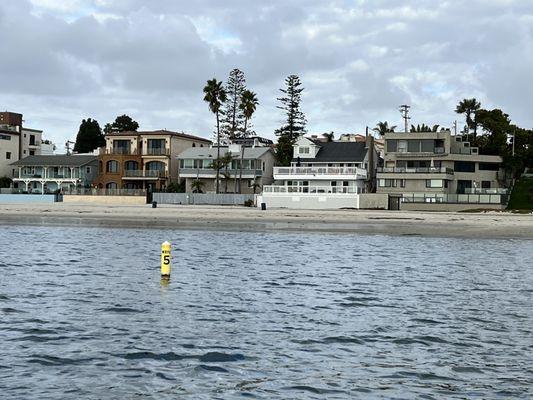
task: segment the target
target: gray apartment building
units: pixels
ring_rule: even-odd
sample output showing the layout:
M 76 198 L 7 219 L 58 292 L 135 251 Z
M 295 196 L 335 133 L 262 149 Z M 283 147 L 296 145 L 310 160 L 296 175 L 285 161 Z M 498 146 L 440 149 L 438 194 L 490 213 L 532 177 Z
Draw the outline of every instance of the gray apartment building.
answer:
M 502 167 L 502 158 L 498 156 L 479 154 L 479 148 L 471 146 L 464 136 L 451 134 L 449 130 L 435 132 L 386 133 L 385 141 L 384 166 L 377 171 L 377 193 L 399 194 L 405 203 L 415 201 L 445 203 L 500 203 L 502 199 L 500 195 L 506 191 Z

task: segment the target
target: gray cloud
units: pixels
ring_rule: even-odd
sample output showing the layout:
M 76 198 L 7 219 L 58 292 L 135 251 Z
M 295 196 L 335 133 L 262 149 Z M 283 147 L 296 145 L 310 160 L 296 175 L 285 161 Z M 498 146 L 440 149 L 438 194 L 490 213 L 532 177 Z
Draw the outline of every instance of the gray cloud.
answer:
M 257 92 L 261 103 L 254 122 L 256 132 L 271 137 L 283 118 L 276 108 L 277 91 L 288 74 L 299 73 L 306 89 L 303 107 L 308 116 L 309 131 L 359 132 L 383 119 L 399 126 L 398 103 L 411 103 L 413 123 L 437 123 L 448 126 L 458 117 L 453 112 L 456 103 L 463 97 L 477 96 L 486 107 L 501 107 L 520 125 L 531 127 L 533 51 L 533 3 L 515 0 L 490 0 L 429 2 L 421 0 L 401 1 L 327 1 L 315 0 L 258 2 L 201 0 L 193 2 L 124 0 L 20 0 L 0 3 L 0 51 L 4 56 L 0 68 L 1 81 L 0 108 L 21 112 L 32 126 L 44 128 L 48 136 L 60 143 L 74 137 L 81 118 L 94 117 L 103 124 L 126 112 L 139 121 L 143 129 L 163 128 L 188 131 L 203 136 L 211 136 L 213 119 L 202 99 L 202 88 L 208 78 L 225 79 L 231 68 L 238 67 L 245 71 L 249 87 Z

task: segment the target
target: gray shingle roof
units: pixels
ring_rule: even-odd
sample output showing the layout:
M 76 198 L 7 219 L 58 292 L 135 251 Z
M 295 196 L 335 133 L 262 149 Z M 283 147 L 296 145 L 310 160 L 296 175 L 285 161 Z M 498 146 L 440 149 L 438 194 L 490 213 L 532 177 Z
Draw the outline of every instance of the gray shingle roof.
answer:
M 209 158 L 216 159 L 217 155 L 217 148 L 200 147 L 195 147 L 193 148 L 189 148 L 184 151 L 178 155 L 178 159 L 207 159 Z M 244 147 L 244 159 L 256 159 L 260 157 L 267 152 L 271 151 L 270 147 L 254 147 L 256 148 Z M 228 152 L 228 147 L 220 147 L 220 155 L 221 157 Z M 233 155 L 240 157 L 240 152 L 234 152 Z
M 16 166 L 66 166 L 71 167 L 82 166 L 91 162 L 97 160 L 98 157 L 94 155 L 34 155 L 26 157 L 11 164 L 11 165 Z
M 320 149 L 315 158 L 300 158 L 300 162 L 363 162 L 366 154 L 365 143 L 363 142 L 327 142 L 323 143 L 320 143 Z M 296 162 L 298 158 L 294 158 L 293 161 Z

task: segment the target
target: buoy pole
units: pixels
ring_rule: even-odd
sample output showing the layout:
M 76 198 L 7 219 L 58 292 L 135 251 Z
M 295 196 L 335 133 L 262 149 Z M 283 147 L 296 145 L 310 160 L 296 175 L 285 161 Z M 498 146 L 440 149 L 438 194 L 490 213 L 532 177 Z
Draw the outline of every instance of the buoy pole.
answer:
M 166 241 L 162 243 L 161 248 L 161 279 L 164 280 L 168 280 L 170 279 L 171 269 L 171 244 L 167 241 Z

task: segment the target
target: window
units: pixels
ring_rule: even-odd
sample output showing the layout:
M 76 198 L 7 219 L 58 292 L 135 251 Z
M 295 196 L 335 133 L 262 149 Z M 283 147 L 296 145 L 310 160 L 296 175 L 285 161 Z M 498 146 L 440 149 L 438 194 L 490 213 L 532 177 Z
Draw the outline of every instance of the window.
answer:
M 407 180 L 403 179 L 399 179 L 398 181 L 397 179 L 398 185 L 399 187 L 404 188 L 405 188 L 405 181 Z
M 349 182 L 347 181 L 343 181 L 343 187 L 345 187 L 349 186 Z
M 148 162 L 146 165 L 146 169 L 150 171 L 158 171 L 163 172 L 165 169 L 165 163 L 157 161 L 151 161 L 153 162 Z M 192 161 L 194 160 L 189 160 Z
M 110 182 L 106 184 L 106 189 L 117 189 L 117 184 L 114 182 Z
M 408 140 L 408 152 L 420 152 L 420 140 Z
M 378 179 L 378 186 L 381 187 L 396 187 L 396 183 L 394 179 Z
M 7 160 L 11 159 L 11 152 L 6 152 L 6 159 L 9 159 Z
M 301 154 L 309 154 L 309 147 L 299 147 L 299 149 L 298 153 Z
M 435 179 L 429 179 L 427 180 L 426 181 L 426 188 L 442 188 L 443 186 L 443 180 Z
M 138 162 L 133 160 L 130 160 L 125 162 L 125 170 L 131 171 L 132 170 L 138 170 Z
M 30 157 L 31 156 L 35 155 L 35 151 L 34 150 L 30 150 L 29 153 Z
M 193 141 L 192 146 L 192 147 L 196 147 L 196 145 Z
M 90 174 L 91 172 L 91 168 L 92 167 L 88 166 L 86 168 L 86 174 Z
M 119 163 L 115 160 L 111 160 L 106 163 L 106 172 L 111 173 L 118 173 L 119 171 Z
M 11 140 L 11 136 L 7 135 L 4 135 L 0 134 L 0 140 Z
M 474 162 L 460 161 L 455 161 L 454 164 L 454 170 L 457 172 L 475 172 L 475 164 Z
M 491 187 L 491 181 L 482 181 L 481 184 L 482 189 L 490 189 Z
M 390 140 L 386 140 L 386 151 L 389 152 L 397 152 L 398 142 L 398 140 L 394 139 L 388 139 Z
M 500 168 L 500 164 L 496 163 L 479 163 L 478 167 L 479 169 L 479 170 L 498 171 Z
M 397 152 L 404 153 L 408 151 L 407 142 L 406 140 L 400 140 L 399 139 L 398 144 Z
M 35 135 L 30 135 L 29 145 L 34 146 L 35 144 Z

